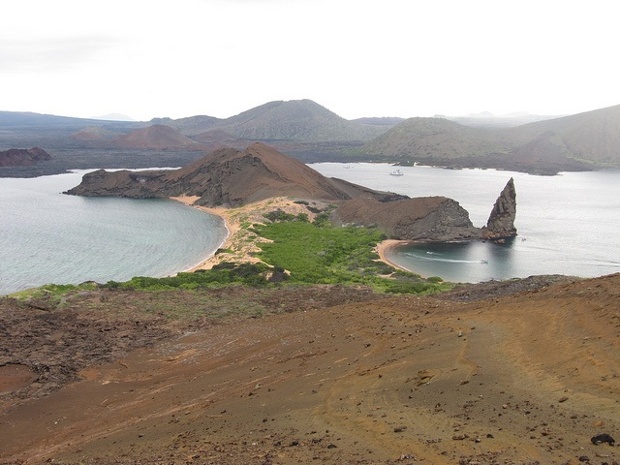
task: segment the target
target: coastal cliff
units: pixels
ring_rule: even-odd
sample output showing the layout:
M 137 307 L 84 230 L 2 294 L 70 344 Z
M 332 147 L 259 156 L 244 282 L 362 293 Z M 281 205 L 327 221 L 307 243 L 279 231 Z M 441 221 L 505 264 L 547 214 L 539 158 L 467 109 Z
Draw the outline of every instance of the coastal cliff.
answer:
M 342 203 L 332 216 L 332 220 L 338 224 L 357 224 L 367 226 L 376 226 L 383 230 L 390 238 L 405 240 L 432 241 L 448 241 L 478 239 L 481 231 L 471 223 L 468 212 L 456 201 L 445 197 L 424 197 L 422 198 L 411 198 L 389 202 L 382 202 L 365 198 L 357 198 Z
M 466 210 L 455 200 L 444 197 L 429 197 L 401 199 L 388 202 L 381 202 L 373 199 L 357 198 L 343 202 L 332 216 L 332 220 L 340 224 L 350 223 L 381 228 L 390 238 L 402 240 L 444 242 L 442 241 L 491 240 L 500 242 L 518 234 L 514 224 L 516 216 L 516 193 L 513 179 L 511 178 L 496 201 L 486 225 L 482 228 L 478 228 L 473 225 Z
M 443 197 L 411 198 L 394 193 L 377 191 L 335 178 L 327 178 L 303 163 L 262 143 L 256 143 L 242 151 L 230 148 L 220 149 L 181 169 L 133 172 L 129 171 L 108 172 L 99 170 L 85 175 L 80 185 L 66 192 L 72 195 L 141 198 L 196 197 L 195 205 L 233 208 L 276 197 L 287 197 L 299 200 L 317 200 L 333 204 L 332 221 L 337 224 L 354 224 L 377 227 L 391 238 L 405 240 L 446 241 L 483 239 L 498 240 L 516 235 L 514 220 L 516 213 L 516 197 L 512 179 L 498 199 L 485 228 L 474 227 L 466 210 L 455 200 Z

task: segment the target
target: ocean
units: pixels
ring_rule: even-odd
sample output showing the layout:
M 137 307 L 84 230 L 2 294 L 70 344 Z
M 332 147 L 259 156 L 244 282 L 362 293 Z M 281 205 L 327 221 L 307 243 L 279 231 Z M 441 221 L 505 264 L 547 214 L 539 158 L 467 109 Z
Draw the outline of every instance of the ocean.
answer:
M 75 284 L 87 281 L 105 282 L 127 280 L 134 276 L 166 276 L 192 267 L 213 254 L 226 238 L 227 230 L 221 218 L 171 200 L 141 200 L 110 198 L 88 198 L 65 195 L 61 192 L 79 184 L 86 170 L 64 174 L 31 178 L 0 178 L 0 295 L 6 294 L 49 283 L 62 284 Z
M 517 196 L 517 238 L 501 245 L 490 242 L 409 245 L 392 249 L 387 257 L 396 264 L 424 276 L 439 276 L 451 282 L 477 282 L 543 274 L 560 274 L 591 277 L 620 272 L 620 171 L 565 173 L 552 177 L 491 170 L 450 170 L 427 167 L 401 167 L 404 176 L 390 176 L 394 167 L 388 164 L 369 164 L 320 163 L 309 165 L 326 176 L 339 178 L 375 189 L 405 194 L 411 197 L 440 195 L 455 199 L 468 211 L 475 226 L 484 226 L 496 199 L 510 177 L 514 177 Z M 28 179 L 0 178 L 0 295 L 49 283 L 74 284 L 90 280 L 100 282 L 127 280 L 134 276 L 165 276 L 190 268 L 214 253 L 227 235 L 225 226 L 220 218 L 173 201 L 74 197 L 61 193 L 78 184 L 86 170 L 72 173 Z
M 406 245 L 389 251 L 387 258 L 399 266 L 427 277 L 438 276 L 453 282 L 478 282 L 544 274 L 560 274 L 584 277 L 602 276 L 620 271 L 620 171 L 609 171 L 565 173 L 555 176 L 536 176 L 522 173 L 475 169 L 452 170 L 420 166 L 400 167 L 403 176 L 391 176 L 394 167 L 387 164 L 359 164 L 319 163 L 310 166 L 327 176 L 340 178 L 375 189 L 394 192 L 412 197 L 429 196 L 444 196 L 456 200 L 467 210 L 474 225 L 480 227 L 485 225 L 495 201 L 509 179 L 514 178 L 517 197 L 516 239 L 500 245 L 490 242 Z

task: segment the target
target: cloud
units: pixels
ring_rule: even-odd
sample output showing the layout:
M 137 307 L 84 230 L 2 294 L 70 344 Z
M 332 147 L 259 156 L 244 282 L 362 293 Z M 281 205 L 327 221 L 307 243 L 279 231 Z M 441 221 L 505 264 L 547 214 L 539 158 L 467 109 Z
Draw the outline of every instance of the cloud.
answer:
M 61 72 L 75 69 L 93 60 L 100 54 L 117 46 L 119 41 L 114 38 L 103 36 L 96 36 L 68 37 L 59 37 L 46 39 L 13 41 L 6 43 L 0 43 L 0 73 L 46 73 Z

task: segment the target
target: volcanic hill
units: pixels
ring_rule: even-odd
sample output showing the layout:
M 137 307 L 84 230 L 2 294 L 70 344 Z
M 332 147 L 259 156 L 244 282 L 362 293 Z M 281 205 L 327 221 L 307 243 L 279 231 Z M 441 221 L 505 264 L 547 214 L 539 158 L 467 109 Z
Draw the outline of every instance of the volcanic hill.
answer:
M 379 226 L 391 237 L 399 239 L 456 240 L 483 238 L 498 239 L 515 236 L 514 221 L 516 210 L 516 198 L 513 187 L 505 201 L 511 205 L 508 217 L 501 220 L 501 229 L 491 226 L 499 223 L 493 219 L 484 230 L 473 227 L 468 212 L 455 201 L 444 197 L 414 198 L 387 192 L 380 192 L 335 178 L 327 178 L 298 160 L 261 143 L 256 143 L 242 151 L 230 148 L 220 149 L 185 167 L 177 170 L 137 172 L 124 171 L 108 172 L 100 170 L 85 175 L 80 185 L 66 192 L 71 195 L 143 198 L 164 198 L 182 196 L 197 197 L 196 205 L 235 207 L 271 198 L 280 197 L 331 202 L 338 206 L 332 218 L 336 222 Z
M 44 150 L 38 147 L 34 147 L 29 149 L 20 149 L 14 148 L 0 152 L 0 167 L 7 166 L 31 166 L 43 161 L 51 160 L 53 158 Z
M 137 129 L 127 134 L 119 136 L 115 141 L 115 145 L 120 148 L 135 149 L 177 149 L 200 148 L 200 144 L 185 136 L 179 132 L 172 128 L 164 125 L 153 125 L 148 127 Z
M 33 145 L 64 150 L 92 149 L 78 155 L 55 156 L 55 172 L 86 167 L 78 161 L 90 157 L 87 167 L 124 166 L 125 155 L 119 160 L 114 158 L 115 151 L 149 151 L 149 157 L 138 157 L 131 167 L 181 166 L 196 159 L 195 150 L 212 150 L 225 146 L 242 150 L 255 142 L 266 143 L 305 162 L 334 161 L 382 161 L 409 165 L 416 163 L 430 166 L 488 168 L 552 175 L 562 171 L 581 171 L 620 167 L 620 105 L 562 117 L 543 117 L 534 122 L 519 125 L 493 124 L 499 118 L 485 118 L 485 124 L 471 124 L 472 118 L 437 117 L 345 119 L 313 101 L 306 99 L 269 102 L 224 119 L 205 115 L 199 115 L 176 119 L 156 118 L 148 122 L 108 121 L 0 111 L 0 144 L 7 146 Z M 157 158 L 154 154 L 164 150 L 170 153 L 177 152 L 173 166 L 168 163 L 169 157 Z M 40 170 L 33 170 L 31 175 L 41 175 Z
M 539 121 L 514 127 L 472 127 L 442 118 L 409 118 L 366 144 L 360 149 L 360 153 L 379 159 L 399 160 L 403 163 L 417 163 L 438 166 L 496 168 L 542 174 L 555 174 L 561 171 L 582 171 L 620 166 L 620 105 L 578 114 Z

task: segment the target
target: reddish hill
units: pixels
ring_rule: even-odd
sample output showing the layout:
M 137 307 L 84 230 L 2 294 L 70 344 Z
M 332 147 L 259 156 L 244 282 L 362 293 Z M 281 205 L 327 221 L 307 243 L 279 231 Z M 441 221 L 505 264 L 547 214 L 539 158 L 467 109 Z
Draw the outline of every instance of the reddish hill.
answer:
M 111 131 L 102 127 L 96 126 L 89 126 L 89 127 L 82 129 L 71 136 L 73 140 L 84 142 L 101 142 L 110 141 L 115 139 L 119 136 L 119 132 Z
M 181 169 L 172 171 L 131 172 L 127 171 L 108 172 L 101 170 L 85 175 L 80 185 L 68 192 L 75 195 L 94 196 L 113 196 L 143 198 L 158 198 L 182 195 L 197 196 L 201 205 L 234 207 L 253 202 L 281 196 L 332 201 L 343 200 L 359 195 L 381 195 L 372 190 L 327 178 L 296 159 L 281 153 L 265 144 L 256 143 L 242 151 L 230 148 L 220 149 Z
M 227 205 L 236 206 L 270 198 L 284 196 L 306 199 L 339 200 L 349 199 L 349 195 L 327 178 L 296 159 L 283 154 L 265 144 L 255 143 L 242 152 L 228 148 L 219 150 L 204 158 L 175 172 L 165 175 L 168 182 L 181 183 L 184 192 L 202 197 L 198 203 L 206 205 Z
M 194 148 L 199 149 L 201 146 L 191 139 L 185 136 L 176 130 L 164 125 L 154 125 L 146 128 L 142 128 L 121 136 L 117 138 L 115 143 L 119 148 L 134 149 L 181 149 Z
M 6 151 L 0 153 L 0 167 L 11 166 L 31 166 L 43 161 L 51 160 L 52 158 L 47 152 L 42 149 L 37 147 L 35 147 L 28 149 L 22 149 L 12 148 Z

